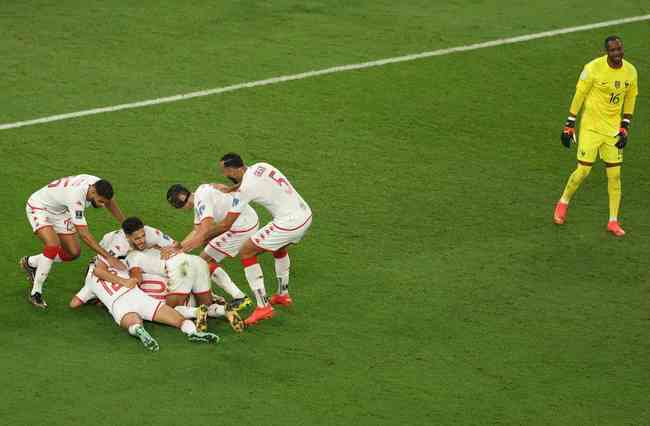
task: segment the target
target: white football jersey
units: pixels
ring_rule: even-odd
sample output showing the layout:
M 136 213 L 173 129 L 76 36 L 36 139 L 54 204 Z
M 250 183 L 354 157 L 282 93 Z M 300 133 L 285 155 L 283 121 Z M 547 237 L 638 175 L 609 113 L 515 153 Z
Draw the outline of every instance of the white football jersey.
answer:
M 137 250 L 131 250 L 126 257 L 126 262 L 128 269 L 139 268 L 145 273 L 158 275 L 165 278 L 167 274 L 165 261 L 161 259 L 161 254 L 159 250 L 152 248 L 141 251 Z M 183 255 L 181 253 L 175 256 Z
M 113 303 L 120 297 L 130 290 L 130 288 L 99 279 L 93 272 L 94 268 L 92 266 L 87 273 L 84 285 L 75 296 L 85 303 L 96 297 L 111 311 Z M 129 276 L 127 272 L 109 269 L 111 273 L 115 274 L 123 278 L 129 279 Z
M 123 230 L 119 229 L 105 234 L 99 244 L 107 251 L 115 257 L 120 258 L 125 258 L 128 253 L 132 249 L 128 240 Z M 145 248 L 147 249 L 155 247 L 166 247 L 174 244 L 174 240 L 170 237 L 159 230 L 155 228 L 146 225 L 144 226 L 145 236 Z
M 247 168 L 238 191 L 233 193 L 233 200 L 230 212 L 241 213 L 251 201 L 262 205 L 272 214 L 274 223 L 289 228 L 302 225 L 312 214 L 309 206 L 287 179 L 278 169 L 267 163 L 256 163 Z
M 62 214 L 69 212 L 73 224 L 79 226 L 87 226 L 84 209 L 92 204 L 85 199 L 90 186 L 101 179 L 95 176 L 82 174 L 82 175 L 63 177 L 52 182 L 31 195 L 27 203 L 34 202 L 33 208 L 44 208 L 52 214 Z
M 199 225 L 205 218 L 213 218 L 214 222 L 219 222 L 224 219 L 232 206 L 233 202 L 233 196 L 220 191 L 209 184 L 203 184 L 198 187 L 194 193 L 194 224 Z M 240 215 L 231 228 L 234 231 L 244 231 L 249 230 L 258 224 L 258 217 L 255 211 L 249 206 L 245 206 Z

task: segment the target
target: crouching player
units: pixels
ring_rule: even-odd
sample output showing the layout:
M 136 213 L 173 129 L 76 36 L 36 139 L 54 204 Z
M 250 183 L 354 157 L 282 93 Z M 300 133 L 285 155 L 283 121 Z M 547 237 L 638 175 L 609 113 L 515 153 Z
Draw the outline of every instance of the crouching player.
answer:
M 176 311 L 162 302 L 148 296 L 137 287 L 137 280 L 126 273 L 110 268 L 102 257 L 97 256 L 95 264 L 90 267 L 87 273 L 84 285 L 78 293 L 74 296 L 69 305 L 72 308 L 76 308 L 95 298 L 99 299 L 109 311 L 118 325 L 127 330 L 130 335 L 137 337 L 148 351 L 157 351 L 159 347 L 158 343 L 146 330 L 143 325 L 143 320 L 152 321 L 179 328 L 192 342 L 211 343 L 217 343 L 220 337 L 211 333 L 198 331 L 196 325 L 191 321 L 186 319 Z

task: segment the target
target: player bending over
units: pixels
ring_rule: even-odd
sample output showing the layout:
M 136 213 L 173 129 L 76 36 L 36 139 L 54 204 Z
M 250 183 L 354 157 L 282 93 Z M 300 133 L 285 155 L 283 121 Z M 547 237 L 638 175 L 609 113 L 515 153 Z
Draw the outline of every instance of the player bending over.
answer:
M 267 209 L 273 217 L 272 221 L 258 231 L 244 243 L 239 252 L 247 280 L 256 297 L 257 307 L 253 314 L 245 321 L 248 326 L 262 320 L 271 318 L 274 314 L 272 305 L 292 305 L 292 300 L 288 292 L 290 264 L 287 247 L 292 244 L 297 244 L 304 236 L 312 223 L 312 210 L 283 174 L 275 167 L 267 163 L 257 163 L 247 167 L 239 155 L 234 153 L 229 153 L 220 158 L 221 173 L 236 185 L 223 190 L 233 194 L 232 204 L 225 218 L 216 225 L 218 234 L 230 230 L 250 202 L 258 203 Z M 277 293 L 269 300 L 267 299 L 262 269 L 257 261 L 256 255 L 268 251 L 275 257 L 275 269 L 278 285 Z
M 231 296 L 230 306 L 238 311 L 251 304 L 250 299 L 237 287 L 223 268 L 218 264 L 226 257 L 236 257 L 243 244 L 257 232 L 259 220 L 257 215 L 251 207 L 247 206 L 232 226 L 231 230 L 220 235 L 215 235 L 215 224 L 225 218 L 232 204 L 232 195 L 224 193 L 209 184 L 202 184 L 193 193 L 179 183 L 170 187 L 167 193 L 167 200 L 175 209 L 194 209 L 194 226 L 192 231 L 187 235 L 183 241 L 175 245 L 175 252 L 183 252 L 188 253 L 199 247 L 205 246 L 199 257 L 208 262 L 210 268 L 212 280 L 227 293 Z M 168 254 L 163 249 L 163 258 Z
M 21 268 L 26 272 L 28 279 L 32 284 L 29 301 L 36 307 L 47 309 L 47 304 L 43 298 L 43 287 L 54 262 L 67 262 L 78 258 L 80 254 L 79 236 L 90 249 L 102 256 L 114 269 L 124 268 L 123 264 L 99 245 L 89 231 L 85 217 L 85 208 L 91 205 L 96 208 L 106 207 L 109 211 L 120 223 L 125 219 L 114 197 L 113 187 L 108 181 L 89 175 L 77 175 L 57 179 L 31 195 L 27 201 L 26 214 L 33 231 L 44 244 L 43 253 L 23 257 L 20 261 Z
M 575 127 L 576 117 L 584 103 L 584 108 L 582 113 L 577 154 L 577 168 L 570 176 L 563 193 L 555 208 L 554 219 L 555 224 L 564 224 L 570 200 L 581 184 L 590 172 L 598 156 L 605 162 L 608 184 L 609 206 L 609 218 L 607 230 L 617 236 L 624 236 L 625 232 L 620 225 L 618 220 L 621 197 L 621 167 L 623 160 L 623 150 L 628 141 L 628 135 L 638 93 L 637 72 L 634 66 L 623 59 L 624 54 L 622 40 L 616 36 L 610 36 L 604 42 L 606 54 L 588 63 L 581 73 L 561 138 L 563 145 L 568 148 L 575 142 Z
M 84 285 L 81 289 L 72 299 L 68 305 L 72 308 L 76 308 L 97 297 L 108 310 L 118 325 L 127 330 L 130 335 L 137 337 L 148 350 L 156 352 L 159 348 L 158 342 L 147 332 L 143 325 L 143 320 L 152 321 L 179 328 L 192 342 L 211 343 L 219 342 L 219 337 L 212 333 L 198 331 L 194 322 L 186 319 L 176 311 L 162 302 L 150 297 L 137 287 L 137 279 L 122 271 L 111 268 L 103 257 L 98 256 L 94 264 L 88 270 Z

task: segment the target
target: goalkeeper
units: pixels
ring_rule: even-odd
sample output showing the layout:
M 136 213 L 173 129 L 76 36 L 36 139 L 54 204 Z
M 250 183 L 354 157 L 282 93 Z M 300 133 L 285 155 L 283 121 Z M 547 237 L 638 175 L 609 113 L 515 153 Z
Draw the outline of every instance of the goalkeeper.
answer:
M 576 169 L 569 178 L 563 193 L 555 208 L 554 219 L 555 224 L 564 224 L 571 198 L 589 173 L 598 156 L 605 162 L 608 185 L 609 205 L 609 219 L 607 230 L 617 236 L 622 236 L 626 233 L 621 227 L 618 220 L 621 197 L 621 165 L 623 161 L 623 151 L 628 141 L 628 135 L 638 93 L 637 80 L 637 72 L 634 66 L 623 59 L 624 54 L 622 40 L 616 36 L 610 36 L 604 42 L 606 54 L 588 63 L 581 73 L 561 137 L 562 144 L 568 148 L 576 141 L 575 130 L 576 117 L 583 105 L 577 153 L 578 164 Z

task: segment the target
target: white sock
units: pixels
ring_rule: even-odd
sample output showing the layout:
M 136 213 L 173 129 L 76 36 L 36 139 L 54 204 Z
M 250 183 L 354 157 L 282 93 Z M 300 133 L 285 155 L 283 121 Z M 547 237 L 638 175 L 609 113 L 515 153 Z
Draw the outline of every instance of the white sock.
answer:
M 53 260 L 45 256 L 42 256 L 38 264 L 32 289 L 31 296 L 37 292 L 42 294 L 43 288 L 44 283 L 47 278 L 53 264 Z
M 43 256 L 44 258 L 43 254 L 36 254 L 38 255 L 33 255 L 28 257 L 28 262 L 29 266 L 34 267 L 32 268 L 37 268 L 40 260 Z
M 252 265 L 244 268 L 245 274 L 251 289 L 252 289 L 256 299 L 257 306 L 262 307 L 268 304 L 264 282 L 263 273 L 261 267 L 258 263 Z
M 128 327 L 128 333 L 133 336 L 136 336 L 136 332 L 138 328 L 142 326 L 142 324 L 134 324 Z
M 225 316 L 225 307 L 226 306 L 215 303 L 209 306 L 208 307 L 208 316 L 212 318 L 220 318 Z
M 290 260 L 290 259 L 288 254 L 281 258 L 275 258 L 275 268 L 276 276 L 278 284 L 278 288 L 277 293 L 283 295 L 289 294 L 288 286 L 289 287 Z
M 184 318 L 189 319 L 193 319 L 197 317 L 197 308 L 195 307 L 191 307 L 180 305 L 174 308 L 177 312 L 181 314 Z
M 221 288 L 233 299 L 237 299 L 245 297 L 245 294 L 237 287 L 228 274 L 223 268 L 219 267 L 211 274 L 211 279 Z
M 189 320 L 185 320 L 181 325 L 180 329 L 184 334 L 189 335 L 196 333 L 197 330 L 195 325 L 194 322 L 193 322 Z

